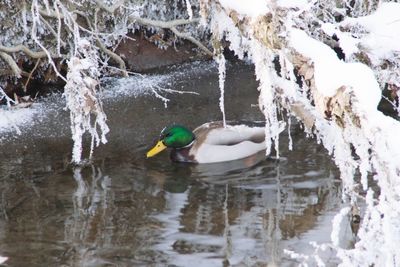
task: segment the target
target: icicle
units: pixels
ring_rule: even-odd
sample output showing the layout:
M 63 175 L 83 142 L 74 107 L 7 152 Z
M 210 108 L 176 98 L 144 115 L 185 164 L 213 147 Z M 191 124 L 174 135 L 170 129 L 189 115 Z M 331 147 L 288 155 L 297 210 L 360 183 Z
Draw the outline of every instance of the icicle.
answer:
M 346 208 L 342 208 L 340 212 L 337 214 L 335 216 L 332 222 L 332 226 L 331 239 L 334 246 L 339 246 L 340 240 L 341 225 L 344 218 L 350 211 L 350 207 L 344 207 Z
M 289 114 L 288 121 L 288 137 L 289 141 L 288 146 L 288 148 L 291 152 L 293 149 L 293 141 L 291 135 L 291 118 Z
M 223 124 L 225 128 L 226 126 L 226 120 L 224 102 L 224 86 L 226 74 L 226 61 L 224 56 L 221 52 L 219 55 L 215 57 L 215 61 L 218 63 L 219 81 L 220 96 L 219 101 L 219 106 L 222 113 L 223 119 Z
M 189 17 L 189 19 L 192 19 L 193 18 L 193 14 L 192 7 L 190 1 L 191 0 L 186 0 L 186 4 L 187 10 Z

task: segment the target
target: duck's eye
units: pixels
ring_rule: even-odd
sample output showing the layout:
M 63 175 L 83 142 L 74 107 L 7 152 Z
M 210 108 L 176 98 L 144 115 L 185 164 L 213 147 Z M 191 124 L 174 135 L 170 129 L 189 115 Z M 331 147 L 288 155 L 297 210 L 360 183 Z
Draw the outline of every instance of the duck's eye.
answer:
M 172 133 L 170 132 L 166 134 L 165 137 L 168 137 L 172 136 Z

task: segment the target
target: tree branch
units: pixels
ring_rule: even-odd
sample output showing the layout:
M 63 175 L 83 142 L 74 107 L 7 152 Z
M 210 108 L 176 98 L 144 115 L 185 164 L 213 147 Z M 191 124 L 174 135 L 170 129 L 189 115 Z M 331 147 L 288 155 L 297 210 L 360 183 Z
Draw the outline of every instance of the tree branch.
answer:
M 100 40 L 99 38 L 96 38 L 97 44 L 101 50 L 115 61 L 118 63 L 120 69 L 125 77 L 128 77 L 128 75 L 126 71 L 126 67 L 125 63 L 120 56 L 115 53 L 112 51 L 106 48 Z
M 48 55 L 43 51 L 38 52 L 30 50 L 29 48 L 24 45 L 20 44 L 21 45 L 11 46 L 13 47 L 8 47 L 0 45 L 0 51 L 7 53 L 12 53 L 23 52 L 27 55 L 31 57 L 36 59 L 45 57 Z M 56 57 L 58 56 L 53 56 Z
M 180 32 L 174 27 L 171 27 L 170 30 L 177 36 L 183 39 L 185 39 L 191 42 L 197 46 L 202 50 L 208 55 L 211 57 L 215 56 L 214 55 L 212 52 L 199 41 L 192 36 L 188 34 Z
M 150 26 L 162 28 L 170 28 L 178 26 L 185 25 L 193 23 L 197 23 L 200 22 L 200 18 L 194 18 L 189 20 L 185 19 L 178 19 L 169 21 L 165 21 L 153 20 L 145 18 L 141 18 L 136 16 L 130 15 L 130 19 L 140 24 Z
M 5 62 L 9 65 L 13 72 L 16 77 L 19 78 L 21 77 L 21 70 L 16 63 L 12 57 L 8 54 L 4 52 L 0 52 L 0 57 L 2 57 Z
M 98 36 L 97 24 L 97 10 L 95 13 L 95 23 L 94 27 L 89 19 L 84 13 L 80 12 L 75 12 L 85 18 L 88 25 L 88 26 L 95 36 L 96 42 L 99 48 L 117 63 L 118 63 L 120 69 L 123 74 L 124 78 L 129 76 L 126 70 L 126 66 L 125 63 L 121 57 L 112 51 L 107 48 L 102 42 Z
M 133 21 L 139 24 L 149 26 L 169 29 L 177 36 L 183 39 L 185 39 L 191 42 L 197 46 L 202 50 L 208 55 L 212 57 L 213 53 L 205 46 L 199 41 L 192 36 L 188 34 L 180 32 L 175 28 L 178 26 L 185 25 L 193 23 L 197 23 L 200 22 L 200 18 L 195 18 L 187 20 L 188 19 L 179 19 L 168 21 L 150 20 L 152 19 L 143 18 L 132 15 L 128 17 Z M 111 6 L 107 6 L 104 2 L 100 0 L 96 0 L 97 5 L 102 9 L 110 13 L 114 13 L 116 9 L 122 6 L 123 1 L 119 1 Z
M 24 90 L 25 92 L 27 91 L 27 87 L 32 77 L 32 75 L 35 71 L 39 65 L 41 60 L 40 61 L 40 57 L 36 62 L 35 66 L 34 67 L 31 72 L 30 72 L 26 82 L 24 86 Z

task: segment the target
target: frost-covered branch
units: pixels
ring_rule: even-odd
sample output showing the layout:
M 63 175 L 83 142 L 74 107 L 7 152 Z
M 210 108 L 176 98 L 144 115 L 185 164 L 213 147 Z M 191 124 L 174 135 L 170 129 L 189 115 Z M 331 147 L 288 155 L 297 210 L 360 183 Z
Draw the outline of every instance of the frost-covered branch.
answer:
M 83 136 L 85 132 L 89 132 L 92 138 L 91 143 L 91 148 L 89 158 L 91 158 L 94 147 L 102 143 L 108 142 L 105 136 L 109 131 L 106 121 L 106 116 L 103 110 L 101 101 L 98 96 L 97 88 L 99 83 L 98 81 L 99 77 L 98 58 L 96 51 L 87 40 L 81 39 L 75 55 L 69 60 L 68 64 L 69 70 L 67 76 L 67 81 L 64 94 L 67 101 L 67 106 L 70 110 L 72 137 L 74 142 L 72 162 L 77 164 L 81 163 Z
M 0 87 L 0 101 L 5 100 L 8 107 L 10 108 L 12 103 L 13 105 L 15 102 L 15 101 L 8 97 L 6 93 L 4 91 L 2 87 Z
M 137 23 L 147 26 L 158 27 L 166 29 L 170 29 L 177 37 L 188 40 L 197 46 L 209 56 L 213 57 L 213 53 L 204 45 L 198 40 L 188 33 L 183 33 L 177 30 L 177 26 L 200 22 L 199 18 L 190 19 L 190 20 L 181 19 L 169 21 L 160 21 L 147 19 L 134 16 L 129 17 Z
M 109 49 L 107 49 L 101 41 L 101 40 L 97 38 L 97 44 L 102 51 L 116 62 L 118 63 L 119 67 L 119 68 L 123 74 L 123 76 L 127 77 L 128 75 L 127 70 L 126 72 L 126 67 L 125 63 L 121 57 Z
M 400 241 L 400 158 L 400 123 L 376 110 L 381 97 L 381 89 L 386 84 L 398 84 L 398 79 L 398 36 L 396 22 L 400 20 L 400 5 L 396 3 L 381 3 L 375 13 L 376 5 L 364 7 L 368 10 L 364 13 L 362 5 L 355 8 L 361 1 L 354 1 L 350 14 L 368 16 L 341 21 L 333 15 L 336 7 L 346 1 L 291 2 L 287 1 L 256 1 L 257 4 L 247 6 L 239 4 L 239 1 L 205 1 L 201 3 L 208 8 L 205 19 L 210 21 L 210 26 L 215 36 L 219 36 L 229 42 L 229 48 L 234 51 L 239 58 L 246 58 L 254 64 L 260 92 L 259 105 L 266 118 L 267 154 L 271 145 L 279 143 L 280 126 L 285 123 L 277 115 L 277 111 L 283 107 L 302 121 L 309 133 L 313 133 L 332 156 L 341 173 L 344 200 L 348 200 L 350 207 L 359 201 L 364 201 L 366 208 L 358 234 L 359 240 L 353 249 L 340 247 L 337 236 L 339 224 L 335 223 L 331 247 L 335 249 L 344 266 L 371 266 L 397 266 L 400 261 L 400 251 L 396 248 Z M 378 46 L 371 42 L 371 34 L 377 34 L 380 38 L 386 34 L 386 42 L 380 42 Z M 327 36 L 339 40 L 340 48 L 331 46 L 336 43 L 327 40 Z M 379 192 L 375 192 L 369 177 L 373 177 L 379 188 Z M 341 27 L 345 25 L 353 25 L 348 34 Z M 368 60 L 362 61 L 367 57 L 358 57 L 357 53 L 366 53 Z M 362 25 L 362 31 L 357 30 L 354 25 Z M 384 62 L 389 63 L 384 69 L 380 67 Z M 351 209 L 343 209 L 341 216 L 348 216 L 343 212 Z M 367 197 L 363 199 L 360 195 L 365 193 Z M 357 41 L 356 35 L 362 36 Z M 367 44 L 369 49 L 363 50 Z
M 188 19 L 179 19 L 167 21 L 153 20 L 132 15 L 131 14 L 130 19 L 133 21 L 139 24 L 149 26 L 163 28 L 170 28 L 185 25 L 194 23 L 198 23 L 200 22 L 200 18 L 195 18 L 187 20 Z
M 207 55 L 212 57 L 213 55 L 213 53 L 199 41 L 194 38 L 194 37 L 189 34 L 180 32 L 174 27 L 171 27 L 170 30 L 177 36 L 183 39 L 185 39 L 191 42 L 196 45 L 207 54 Z
M 8 47 L 1 45 L 0 46 L 0 51 L 7 53 L 15 53 L 22 52 L 26 54 L 28 56 L 35 59 L 42 58 L 46 57 L 48 55 L 43 51 L 38 51 L 40 52 L 34 51 L 33 51 L 26 46 L 21 44 L 17 45 Z M 56 55 L 53 55 L 53 57 L 56 57 Z

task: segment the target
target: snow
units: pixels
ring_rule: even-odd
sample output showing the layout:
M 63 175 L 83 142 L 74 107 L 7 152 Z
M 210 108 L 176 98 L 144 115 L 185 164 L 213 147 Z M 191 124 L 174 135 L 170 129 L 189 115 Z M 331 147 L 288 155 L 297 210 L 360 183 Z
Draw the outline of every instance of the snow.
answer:
M 315 71 L 314 75 L 317 89 L 323 95 L 327 97 L 332 97 L 337 93 L 338 89 L 344 86 L 349 90 L 353 91 L 356 97 L 357 105 L 363 110 L 376 110 L 378 104 L 381 96 L 381 90 L 373 72 L 369 67 L 361 63 L 347 63 L 339 60 L 335 52 L 328 46 L 308 36 L 304 31 L 296 29 L 292 29 L 291 33 L 290 44 L 299 52 L 305 56 L 310 58 L 314 64 Z
M 193 14 L 192 7 L 190 1 L 191 0 L 186 0 L 185 4 L 186 3 L 187 10 L 189 17 L 189 19 L 193 19 Z
M 237 11 L 239 14 L 252 17 L 255 18 L 262 15 L 265 15 L 269 10 L 267 3 L 267 1 L 263 0 L 247 0 L 245 3 L 241 0 L 221 0 L 219 1 L 223 7 L 227 9 L 231 9 Z
M 321 28 L 327 35 L 332 36 L 336 35 L 336 36 L 339 40 L 339 45 L 346 57 L 348 57 L 360 51 L 359 50 L 358 45 L 360 41 L 356 38 L 354 38 L 350 33 L 339 31 L 338 26 L 332 23 L 324 23 Z
M 321 22 L 321 30 L 329 36 L 337 35 L 340 46 L 346 55 L 347 62 L 338 59 L 332 48 L 317 40 L 319 32 L 311 32 L 320 29 L 311 23 L 307 33 L 301 29 L 307 29 L 307 23 L 316 21 L 317 15 L 309 13 L 312 21 L 307 21 L 307 14 L 297 26 L 299 14 L 317 4 L 322 6 L 315 6 L 320 12 L 317 21 L 326 19 L 324 7 L 328 6 L 328 1 L 280 0 L 273 2 L 262 0 L 220 0 L 219 2 L 228 13 L 233 10 L 252 21 L 256 18 L 270 12 L 280 20 L 280 14 L 276 13 L 273 4 L 281 8 L 290 8 L 282 38 L 286 38 L 286 31 L 289 31 L 289 46 L 309 59 L 314 71 L 315 88 L 323 97 L 333 97 L 341 87 L 347 88 L 345 92 L 353 94 L 351 111 L 359 120 L 359 126 L 351 126 L 351 121 L 346 117 L 347 128 L 341 128 L 332 121 L 326 121 L 305 96 L 308 92 L 304 90 L 304 95 L 300 95 L 296 86 L 292 67 L 284 50 L 278 55 L 282 68 L 283 80 L 276 76 L 271 62 L 276 57 L 276 52 L 266 48 L 256 38 L 252 38 L 252 29 L 239 29 L 223 11 L 212 10 L 211 30 L 228 40 L 231 48 L 242 59 L 247 55 L 248 59 L 254 63 L 256 75 L 260 83 L 259 89 L 260 93 L 259 103 L 266 120 L 266 145 L 268 154 L 274 141 L 278 153 L 279 134 L 285 124 L 278 119 L 279 103 L 275 89 L 280 87 L 284 99 L 291 103 L 297 101 L 304 105 L 316 119 L 314 132 L 318 142 L 322 142 L 340 169 L 343 186 L 344 200 L 357 201 L 358 196 L 354 189 L 359 183 L 354 180 L 355 172 L 360 171 L 362 189 L 368 193 L 365 199 L 366 209 L 359 233 L 360 240 L 353 250 L 341 249 L 339 237 L 344 219 L 350 208 L 343 208 L 333 220 L 331 240 L 332 244 L 337 250 L 343 266 L 360 265 L 390 266 L 400 262 L 400 253 L 397 246 L 400 242 L 400 146 L 400 123 L 378 112 L 376 108 L 381 97 L 381 90 L 378 81 L 383 85 L 389 82 L 398 84 L 399 80 L 392 68 L 386 75 L 380 65 L 383 61 L 398 62 L 400 51 L 400 3 L 380 3 L 377 11 L 367 16 L 347 18 L 342 22 L 336 24 L 332 18 Z M 72 64 L 69 79 L 70 107 L 85 98 L 73 89 L 88 87 L 86 92 L 96 101 L 96 96 L 90 91 L 99 75 L 96 71 L 98 66 L 93 61 L 82 58 L 71 58 L 77 60 L 77 64 Z M 20 132 L 19 127 L 27 125 L 34 120 L 34 112 L 30 108 L 19 110 L 0 110 L 0 133 L 8 131 L 13 128 Z M 21 13 L 26 28 L 26 20 L 34 22 L 36 30 L 32 32 L 32 38 L 41 46 L 40 40 L 45 31 L 39 17 L 38 1 L 34 1 L 31 14 Z M 86 118 L 70 116 L 76 143 L 80 143 L 82 131 L 89 130 L 94 138 L 100 140 L 99 135 L 83 123 Z M 219 62 L 220 107 L 225 118 L 223 98 L 224 94 L 225 62 L 222 58 Z M 365 52 L 371 62 L 371 67 L 355 61 L 355 52 Z M 379 188 L 379 198 L 374 197 L 374 192 L 369 188 L 368 175 L 372 176 Z M 100 107 L 97 111 L 100 118 L 97 122 L 103 125 L 103 134 L 108 130 L 105 121 L 105 117 Z M 74 149 L 74 160 L 79 162 L 81 148 L 79 144 Z M 80 71 L 92 68 L 91 78 L 80 76 Z M 190 0 L 186 0 L 186 9 L 190 18 L 193 14 Z M 171 208 L 172 215 L 177 217 L 180 211 L 178 206 Z M 369 9 L 354 11 L 359 14 L 367 14 Z M 153 90 L 154 94 L 165 100 L 158 90 Z M 82 113 L 91 113 L 87 104 Z M 3 39 L 11 39 L 8 30 Z M 316 261 L 321 264 L 319 256 L 314 254 Z M 151 10 L 158 10 L 157 5 L 153 4 Z M 164 17 L 156 12 L 151 15 Z M 293 256 L 303 257 L 293 252 Z M 176 196 L 182 199 L 188 196 Z M 106 141 L 103 135 L 101 141 Z M 74 98 L 75 92 L 79 96 Z
M 335 215 L 334 219 L 332 221 L 332 226 L 331 239 L 334 246 L 339 246 L 340 234 L 341 229 L 343 229 L 343 226 L 342 226 L 344 219 L 344 217 L 348 215 L 350 211 L 350 209 L 349 207 L 345 207 L 341 209 L 339 213 Z
M 277 3 L 277 5 L 283 8 L 298 8 L 302 9 L 308 6 L 308 1 L 304 0 L 295 0 L 297 1 L 289 0 L 278 0 Z
M 360 240 L 356 245 L 356 250 L 342 249 L 339 243 L 338 234 L 342 230 L 341 222 L 344 216 L 349 212 L 348 208 L 343 209 L 333 220 L 332 243 L 336 248 L 344 266 L 358 262 L 362 265 L 370 265 L 389 266 L 396 262 L 400 256 L 396 244 L 400 243 L 399 215 L 400 217 L 399 203 L 400 181 L 399 183 L 400 142 L 397 137 L 400 132 L 400 126 L 398 122 L 384 115 L 376 109 L 381 96 L 381 90 L 372 69 L 361 63 L 345 62 L 338 59 L 332 49 L 321 42 L 309 37 L 303 30 L 291 29 L 290 45 L 298 52 L 309 58 L 314 65 L 315 86 L 319 93 L 326 97 L 332 97 L 342 85 L 354 94 L 352 100 L 353 112 L 360 120 L 360 127 L 352 127 L 349 121 L 344 129 L 335 128 L 334 124 L 326 124 L 322 121 L 318 121 L 316 125 L 323 143 L 334 156 L 335 161 L 339 168 L 346 195 L 353 199 L 356 194 L 354 190 L 355 183 L 354 176 L 357 168 L 361 174 L 361 183 L 364 190 L 368 190 L 370 199 L 359 234 Z M 374 177 L 380 189 L 380 200 L 372 201 L 372 191 L 368 189 L 367 175 L 373 169 Z M 333 31 L 333 27 L 325 26 L 325 32 Z M 353 158 L 352 153 L 355 152 L 359 158 L 356 162 Z M 379 57 L 388 56 L 377 49 Z M 390 44 L 384 49 L 387 51 L 394 48 Z M 350 145 L 356 150 L 351 152 Z M 380 17 L 372 15 L 375 20 Z
M 351 205 L 363 199 L 362 192 L 368 192 L 365 202 L 367 206 L 358 235 L 360 239 L 355 245 L 354 249 L 344 248 L 340 236 L 344 229 L 343 222 L 349 211 L 349 206 L 343 209 L 333 218 L 330 248 L 336 251 L 342 266 L 366 266 L 370 265 L 383 266 L 395 266 L 400 260 L 400 252 L 396 246 L 400 241 L 400 140 L 400 126 L 399 122 L 379 112 L 377 106 L 381 98 L 381 89 L 386 83 L 399 84 L 397 73 L 398 67 L 400 32 L 400 3 L 381 3 L 376 12 L 369 16 L 348 18 L 341 23 L 335 22 L 330 11 L 322 10 L 322 15 L 316 19 L 313 8 L 321 10 L 316 1 L 306 3 L 300 0 L 297 7 L 293 2 L 283 1 L 275 2 L 280 7 L 290 7 L 291 12 L 285 13 L 285 29 L 277 34 L 284 38 L 288 37 L 288 49 L 282 49 L 276 53 L 257 40 L 251 19 L 240 24 L 240 33 L 237 26 L 223 13 L 232 10 L 253 19 L 255 14 L 247 13 L 242 9 L 251 9 L 250 4 L 239 6 L 237 1 L 229 2 L 220 0 L 227 11 L 212 12 L 212 29 L 232 43 L 230 47 L 239 55 L 246 54 L 255 66 L 255 72 L 259 85 L 260 96 L 259 105 L 266 118 L 266 140 L 267 152 L 272 144 L 271 139 L 277 143 L 279 137 L 273 129 L 284 123 L 277 119 L 276 112 L 282 102 L 285 107 L 291 109 L 284 101 L 278 101 L 275 89 L 281 89 L 279 97 L 292 103 L 300 103 L 314 117 L 313 130 L 318 142 L 321 142 L 332 156 L 340 171 L 343 187 L 343 200 Z M 344 95 L 351 95 L 351 110 L 345 110 L 342 118 L 345 128 L 334 120 L 330 121 L 325 119 L 324 110 L 327 98 L 335 96 L 340 88 Z M 310 90 L 306 85 L 302 88 L 296 87 L 296 79 L 293 74 L 293 66 L 289 63 L 294 51 L 309 59 L 310 77 L 315 83 Z M 340 46 L 346 55 L 346 61 L 340 60 L 334 50 L 324 43 L 326 35 L 338 37 Z M 295 251 L 292 255 L 306 258 L 313 257 L 317 263 L 323 265 L 318 254 L 324 247 L 315 243 L 316 250 L 310 255 L 299 254 Z M 276 75 L 271 63 L 278 53 L 282 78 Z M 371 66 L 358 62 L 358 58 L 354 55 L 359 52 L 366 53 L 371 62 Z M 379 198 L 376 197 L 370 187 L 368 176 L 373 176 L 379 188 Z M 324 7 L 335 9 L 331 2 L 317 1 Z M 391 63 L 386 69 L 379 65 L 386 60 Z M 355 10 L 354 14 L 368 14 L 367 10 Z M 280 14 L 271 8 L 271 13 L 279 18 Z M 314 104 L 310 103 L 308 94 L 312 94 Z M 358 173 L 362 175 L 359 183 L 355 178 Z M 327 20 L 313 25 L 319 18 Z M 358 120 L 356 124 L 354 118 Z
M 20 127 L 25 127 L 31 125 L 33 120 L 34 120 L 35 114 L 39 111 L 36 109 L 20 109 L 12 110 L 0 109 L 0 134 L 2 133 L 9 132 L 14 130 L 18 133 L 20 133 Z
M 390 2 L 386 3 L 382 3 L 376 11 L 375 13 L 367 16 L 355 18 L 346 18 L 340 25 L 345 27 L 354 26 L 360 26 L 365 29 L 368 33 L 363 36 L 359 42 L 362 46 L 366 47 L 369 52 L 370 58 L 377 63 L 378 62 L 383 59 L 392 59 L 396 54 L 400 53 L 400 49 L 399 45 L 400 41 L 400 3 L 393 3 Z

